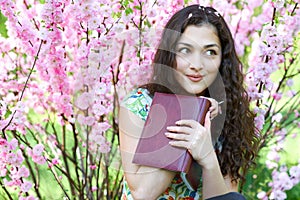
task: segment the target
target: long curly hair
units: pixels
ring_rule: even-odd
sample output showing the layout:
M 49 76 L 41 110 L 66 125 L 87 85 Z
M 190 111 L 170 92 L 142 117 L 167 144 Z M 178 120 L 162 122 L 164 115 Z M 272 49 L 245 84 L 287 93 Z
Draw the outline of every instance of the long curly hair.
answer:
M 200 26 L 204 24 L 208 24 L 214 26 L 218 33 L 222 48 L 222 58 L 219 73 L 215 80 L 202 95 L 208 96 L 220 101 L 225 101 L 222 105 L 223 113 L 217 116 L 212 122 L 212 131 L 213 141 L 221 143 L 216 150 L 216 151 L 223 176 L 230 175 L 233 181 L 241 180 L 244 182 L 247 170 L 251 167 L 257 154 L 259 139 L 259 135 L 255 129 L 254 116 L 249 107 L 249 99 L 243 83 L 242 65 L 236 53 L 233 39 L 229 28 L 223 18 L 214 8 L 195 5 L 191 5 L 180 10 L 172 16 L 165 27 L 153 61 L 153 71 L 151 81 L 143 87 L 148 89 L 152 96 L 155 92 L 176 93 L 188 94 L 180 85 L 176 80 L 174 73 L 176 66 L 176 55 L 175 48 L 177 42 L 187 26 L 192 25 Z

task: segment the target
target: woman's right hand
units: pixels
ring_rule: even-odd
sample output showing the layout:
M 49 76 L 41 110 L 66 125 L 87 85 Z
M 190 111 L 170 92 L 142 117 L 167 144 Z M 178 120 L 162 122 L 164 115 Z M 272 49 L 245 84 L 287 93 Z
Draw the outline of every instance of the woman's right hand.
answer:
M 205 166 L 210 164 L 209 159 L 205 159 L 210 155 L 214 154 L 214 149 L 211 138 L 211 128 L 210 113 L 208 112 L 205 118 L 205 123 L 203 127 L 198 121 L 192 120 L 180 120 L 176 122 L 176 126 L 170 126 L 167 128 L 168 132 L 166 134 L 167 137 L 172 139 L 169 144 L 176 147 L 185 148 L 190 152 L 192 156 L 201 166 Z

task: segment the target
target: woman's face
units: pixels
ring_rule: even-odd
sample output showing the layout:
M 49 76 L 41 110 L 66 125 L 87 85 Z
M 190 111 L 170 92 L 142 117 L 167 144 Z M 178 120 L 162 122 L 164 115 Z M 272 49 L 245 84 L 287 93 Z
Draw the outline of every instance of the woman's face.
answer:
M 188 92 L 194 94 L 199 94 L 203 92 L 216 78 L 221 61 L 222 56 L 221 45 L 217 32 L 213 26 L 204 24 L 200 26 L 190 25 L 186 28 L 179 40 L 176 47 L 176 60 L 177 66 L 175 76 L 180 85 Z

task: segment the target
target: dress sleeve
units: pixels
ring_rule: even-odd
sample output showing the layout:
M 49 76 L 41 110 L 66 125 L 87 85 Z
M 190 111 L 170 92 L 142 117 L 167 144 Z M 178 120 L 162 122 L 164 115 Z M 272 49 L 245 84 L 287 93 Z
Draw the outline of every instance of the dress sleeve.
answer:
M 138 88 L 129 93 L 124 99 L 121 104 L 121 106 L 125 107 L 132 112 L 137 115 L 142 119 L 145 121 L 149 112 L 150 106 L 152 102 L 152 98 L 151 98 L 149 93 L 147 89 L 142 88 Z

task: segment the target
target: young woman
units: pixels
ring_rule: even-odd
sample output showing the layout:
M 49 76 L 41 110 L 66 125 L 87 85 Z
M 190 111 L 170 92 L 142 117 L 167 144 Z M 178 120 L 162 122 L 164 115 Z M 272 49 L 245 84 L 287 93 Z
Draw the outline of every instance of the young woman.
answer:
M 153 62 L 153 75 L 150 83 L 133 90 L 124 100 L 120 108 L 119 122 L 120 128 L 120 145 L 123 167 L 125 176 L 122 199 L 209 199 L 245 199 L 238 191 L 238 182 L 245 179 L 245 173 L 252 164 L 256 154 L 258 139 L 255 130 L 253 113 L 249 109 L 249 101 L 243 85 L 243 76 L 241 70 L 241 64 L 236 54 L 233 39 L 227 24 L 217 11 L 210 7 L 204 7 L 197 5 L 193 5 L 184 8 L 175 13 L 166 25 Z M 155 92 L 173 93 L 178 94 L 204 96 L 210 99 L 211 105 L 203 127 L 199 122 L 192 120 L 178 120 L 174 126 L 169 126 L 165 136 L 171 139 L 170 145 L 187 149 L 202 168 L 202 184 L 197 191 L 190 191 L 176 172 L 139 165 L 132 163 L 133 156 L 137 145 L 151 104 L 152 98 Z

